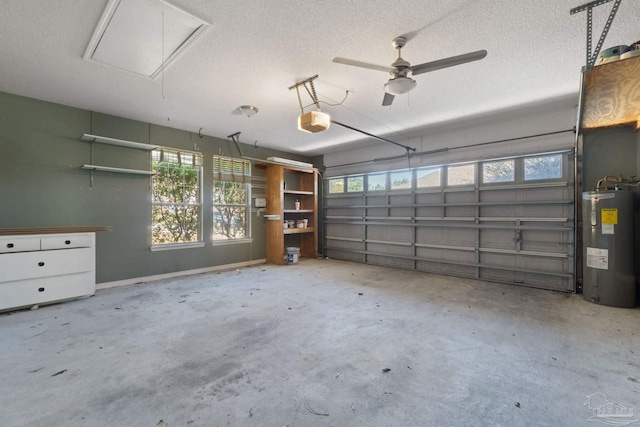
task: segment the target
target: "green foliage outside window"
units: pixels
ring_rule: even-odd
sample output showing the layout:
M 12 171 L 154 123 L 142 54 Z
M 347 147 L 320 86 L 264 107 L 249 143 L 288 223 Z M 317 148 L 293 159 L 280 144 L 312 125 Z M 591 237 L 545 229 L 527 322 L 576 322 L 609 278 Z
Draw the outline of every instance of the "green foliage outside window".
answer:
M 357 177 L 351 177 L 347 178 L 347 191 L 350 192 L 359 192 L 363 191 L 364 187 L 364 178 L 361 176 Z
M 213 236 L 214 240 L 235 239 L 247 237 L 247 213 L 248 209 L 247 205 L 248 195 L 246 184 L 238 182 L 215 181 L 213 187 Z
M 217 241 L 241 239 L 250 237 L 249 215 L 250 211 L 250 195 L 251 163 L 246 160 L 214 155 L 213 162 L 213 240 Z
M 153 170 L 157 173 L 153 177 L 152 199 L 153 203 L 152 212 L 152 245 L 160 244 L 194 242 L 200 240 L 199 236 L 200 226 L 200 166 L 192 164 L 178 163 L 160 160 L 160 156 L 154 153 Z
M 333 194 L 334 193 L 343 193 L 344 191 L 344 178 L 336 178 L 334 179 L 330 179 L 329 182 L 329 192 Z

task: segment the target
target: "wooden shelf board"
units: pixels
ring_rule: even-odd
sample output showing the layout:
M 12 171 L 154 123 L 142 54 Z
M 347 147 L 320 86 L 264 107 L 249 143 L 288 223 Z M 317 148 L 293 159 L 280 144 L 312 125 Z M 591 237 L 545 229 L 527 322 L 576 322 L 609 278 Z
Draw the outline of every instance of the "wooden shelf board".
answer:
M 284 190 L 284 194 L 306 195 L 312 195 L 315 194 L 311 191 L 290 190 L 289 190 Z
M 283 233 L 286 234 L 294 234 L 311 233 L 315 232 L 315 228 L 313 227 L 307 227 L 305 228 L 295 228 L 291 229 L 287 228 L 288 229 L 283 229 Z
M 88 232 L 111 231 L 111 227 L 107 226 L 72 226 L 70 227 L 30 227 L 8 228 L 0 228 L 0 235 L 4 236 L 7 235 L 22 235 L 45 234 L 83 233 Z
M 314 211 L 315 210 L 305 209 L 296 210 L 294 209 L 288 209 L 290 210 L 285 209 L 284 211 L 283 209 L 283 213 L 313 213 Z

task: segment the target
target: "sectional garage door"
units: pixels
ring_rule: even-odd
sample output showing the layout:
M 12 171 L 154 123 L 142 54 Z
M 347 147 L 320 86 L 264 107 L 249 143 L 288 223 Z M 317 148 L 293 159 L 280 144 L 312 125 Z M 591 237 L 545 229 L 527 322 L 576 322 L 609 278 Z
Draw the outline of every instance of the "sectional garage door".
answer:
M 470 163 L 445 165 L 329 178 L 325 180 L 324 219 L 324 253 L 330 258 L 536 287 L 561 291 L 574 291 L 574 207 L 573 154 L 570 150 L 500 159 L 489 159 Z

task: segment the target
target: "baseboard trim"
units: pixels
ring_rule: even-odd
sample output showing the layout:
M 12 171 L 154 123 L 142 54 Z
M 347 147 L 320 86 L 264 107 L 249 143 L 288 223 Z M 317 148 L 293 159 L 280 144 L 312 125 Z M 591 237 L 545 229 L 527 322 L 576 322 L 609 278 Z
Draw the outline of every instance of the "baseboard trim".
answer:
M 251 266 L 266 263 L 266 259 L 254 260 L 209 267 L 175 272 L 149 276 L 135 278 L 109 282 L 100 283 L 96 284 L 96 290 L 100 290 L 123 286 L 148 282 L 158 280 L 173 278 L 190 275 L 205 273 Z

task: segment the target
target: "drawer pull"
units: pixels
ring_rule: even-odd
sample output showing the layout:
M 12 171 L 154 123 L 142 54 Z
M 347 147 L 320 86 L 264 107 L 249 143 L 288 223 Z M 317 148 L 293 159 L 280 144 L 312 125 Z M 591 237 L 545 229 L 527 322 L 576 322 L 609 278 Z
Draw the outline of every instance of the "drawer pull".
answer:
M 39 266 L 41 267 L 45 265 L 45 263 L 43 262 L 39 262 L 38 265 Z
M 40 292 L 44 292 L 45 290 L 45 288 L 43 287 L 41 287 L 37 290 Z
M 13 248 L 14 246 L 14 244 L 12 243 L 8 243 L 7 246 L 7 248 Z
M 71 241 L 70 240 L 66 240 L 65 243 L 67 245 L 71 244 Z

